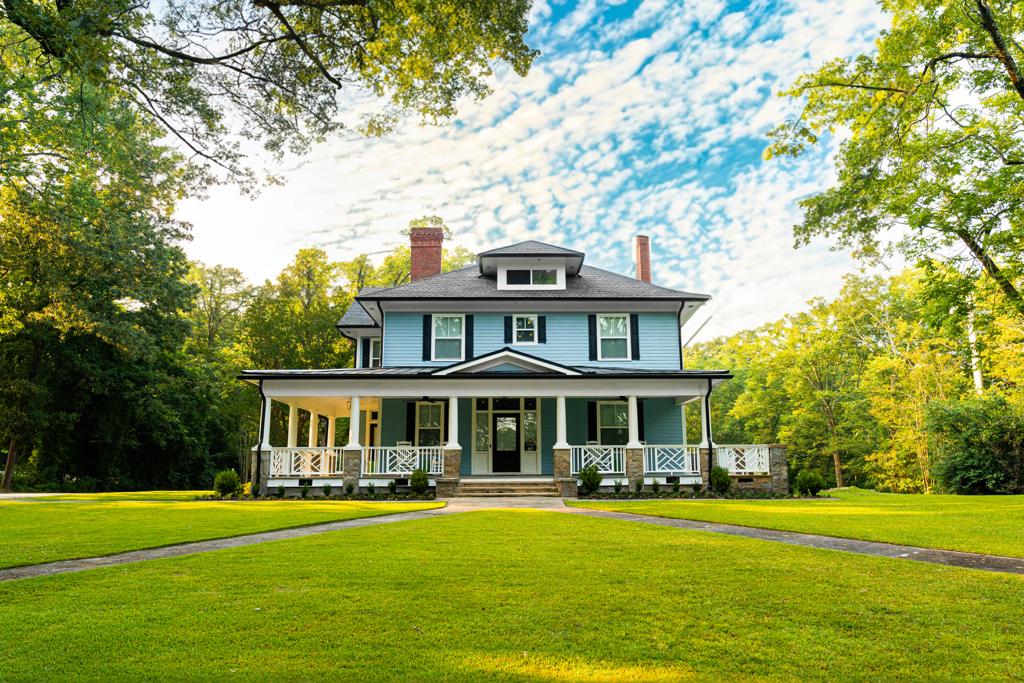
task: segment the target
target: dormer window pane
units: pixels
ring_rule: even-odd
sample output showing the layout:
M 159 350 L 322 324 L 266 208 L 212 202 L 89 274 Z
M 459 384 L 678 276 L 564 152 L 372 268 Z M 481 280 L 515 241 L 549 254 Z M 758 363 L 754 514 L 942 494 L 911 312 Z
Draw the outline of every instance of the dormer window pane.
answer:
M 557 271 L 553 269 L 544 269 L 542 270 L 532 270 L 532 285 L 557 285 Z
M 531 284 L 531 270 L 508 270 L 506 273 L 506 282 L 511 285 L 527 285 Z

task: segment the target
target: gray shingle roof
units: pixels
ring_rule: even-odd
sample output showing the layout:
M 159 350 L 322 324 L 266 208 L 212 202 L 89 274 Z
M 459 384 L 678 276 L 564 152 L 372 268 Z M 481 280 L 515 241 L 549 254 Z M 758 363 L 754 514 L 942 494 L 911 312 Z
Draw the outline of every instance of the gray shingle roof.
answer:
M 338 327 L 378 327 L 375 321 L 361 304 L 356 300 L 351 304 L 337 324 Z M 380 287 L 365 287 L 358 293 L 357 298 L 366 294 L 372 294 L 387 289 Z
M 244 370 L 240 375 L 241 379 L 256 380 L 262 378 L 311 378 L 380 377 L 414 377 L 435 378 L 439 380 L 471 377 L 496 379 L 495 373 L 471 373 L 455 375 L 433 375 L 445 367 L 406 367 L 307 369 Z M 733 376 L 726 370 L 687 370 L 592 367 L 582 366 L 566 366 L 579 372 L 582 377 L 640 377 L 701 378 L 705 377 L 718 378 L 725 378 Z M 532 376 L 543 377 L 549 376 L 562 378 L 566 376 L 559 373 L 536 373 L 527 371 L 522 373 L 503 372 L 498 377 Z
M 495 279 L 479 275 L 476 265 L 440 274 L 403 285 L 366 294 L 360 293 L 360 298 L 367 300 L 436 299 L 586 299 L 651 299 L 674 300 L 686 299 L 703 300 L 711 299 L 708 295 L 670 289 L 590 266 L 583 266 L 578 276 L 567 277 L 565 290 L 499 290 Z
M 485 251 L 480 253 L 479 257 L 506 256 L 524 256 L 528 255 L 543 256 L 562 256 L 583 257 L 584 253 L 534 240 L 528 240 L 522 242 Z

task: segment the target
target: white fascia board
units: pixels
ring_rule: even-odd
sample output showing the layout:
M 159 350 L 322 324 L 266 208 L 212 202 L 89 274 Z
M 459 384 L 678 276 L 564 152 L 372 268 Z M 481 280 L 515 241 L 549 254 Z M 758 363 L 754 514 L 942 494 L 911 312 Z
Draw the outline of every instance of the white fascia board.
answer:
M 626 300 L 618 299 L 584 300 L 564 298 L 560 299 L 533 298 L 526 296 L 521 299 L 492 298 L 479 300 L 420 300 L 380 301 L 384 310 L 390 312 L 453 312 L 497 312 L 514 314 L 558 312 L 618 312 L 625 310 L 632 312 L 649 312 L 670 311 L 674 313 L 679 310 L 679 300 Z
M 386 398 L 417 398 L 423 396 L 469 398 L 497 395 L 511 397 L 616 397 L 628 393 L 643 397 L 665 397 L 689 399 L 703 396 L 707 388 L 707 378 L 659 378 L 655 379 L 589 378 L 567 376 L 563 378 L 502 378 L 496 375 L 489 375 L 484 378 L 463 378 L 447 377 L 439 378 L 435 375 L 432 379 L 417 378 L 385 379 L 376 378 L 344 379 L 264 379 L 263 386 L 265 394 L 279 401 L 298 400 L 307 397 L 329 398 L 334 397 L 368 396 Z M 724 380 L 713 380 L 717 384 Z

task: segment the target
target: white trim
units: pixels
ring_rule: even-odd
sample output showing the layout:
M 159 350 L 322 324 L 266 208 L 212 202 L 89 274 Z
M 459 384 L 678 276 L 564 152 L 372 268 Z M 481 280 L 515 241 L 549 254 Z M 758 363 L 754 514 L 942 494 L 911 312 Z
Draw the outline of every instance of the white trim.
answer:
M 632 355 L 631 321 L 629 313 L 602 313 L 596 315 L 596 320 L 597 354 L 597 361 L 632 361 Z M 603 355 L 601 342 L 603 338 L 601 332 L 601 318 L 624 317 L 626 321 L 626 353 L 625 357 L 605 358 Z M 623 337 L 608 337 L 608 339 L 620 339 Z
M 540 399 L 532 396 L 520 397 L 519 409 L 496 410 L 493 405 L 493 397 L 477 397 L 472 399 L 471 430 L 472 435 L 470 448 L 471 462 L 471 476 L 541 476 L 542 466 L 542 404 Z M 493 416 L 496 414 L 519 415 L 519 437 L 520 469 L 517 473 L 493 473 Z M 525 449 L 525 415 L 531 412 L 536 414 L 536 449 L 529 451 Z M 488 448 L 484 451 L 477 450 L 477 419 L 480 414 L 485 414 L 488 436 Z M 536 399 L 536 409 L 525 409 L 525 399 Z M 488 401 L 487 410 L 477 409 L 477 399 Z M 533 468 L 524 470 L 523 465 L 528 458 Z M 478 467 L 478 460 L 484 467 Z
M 527 370 L 538 371 L 542 370 L 555 372 L 569 376 L 579 376 L 581 373 L 540 359 L 523 355 L 512 350 L 503 350 L 503 351 L 452 365 L 433 373 L 434 376 L 444 376 L 459 372 L 464 372 L 468 370 L 484 371 L 496 366 L 508 363 L 522 367 Z
M 370 355 L 368 367 L 372 368 L 375 367 L 381 367 L 383 346 L 381 337 L 371 337 L 369 345 Z M 374 347 L 375 343 L 377 347 L 377 365 L 374 365 Z
M 501 259 L 497 263 L 496 284 L 498 290 L 532 291 L 553 290 L 564 290 L 566 286 L 566 269 L 564 259 L 558 258 L 510 258 Z M 507 280 L 507 274 L 509 270 L 518 271 L 522 270 L 530 272 L 530 284 L 509 284 Z M 555 271 L 556 279 L 555 284 L 533 284 L 533 271 L 544 271 L 551 270 Z
M 450 313 L 436 313 L 431 315 L 431 360 L 445 362 L 460 362 L 465 360 L 466 326 L 466 318 L 465 314 Z M 438 358 L 436 354 L 436 321 L 438 317 L 443 318 L 461 318 L 461 323 L 460 350 L 458 358 Z M 443 337 L 442 340 L 450 340 L 455 339 L 455 337 Z
M 515 346 L 534 346 L 539 344 L 539 316 L 536 314 L 512 314 L 512 338 L 511 343 Z M 533 318 L 533 326 L 532 330 L 534 339 L 528 342 L 522 342 L 517 339 L 517 319 L 521 319 Z

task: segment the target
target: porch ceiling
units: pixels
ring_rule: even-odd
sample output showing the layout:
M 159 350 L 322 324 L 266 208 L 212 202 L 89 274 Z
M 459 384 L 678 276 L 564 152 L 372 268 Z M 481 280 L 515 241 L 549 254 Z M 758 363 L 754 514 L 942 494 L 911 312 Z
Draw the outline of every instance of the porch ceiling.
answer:
M 346 417 L 350 416 L 350 398 L 338 396 L 280 395 L 273 395 L 269 392 L 265 392 L 272 400 L 290 405 L 294 405 L 303 410 L 325 416 Z M 361 397 L 360 404 L 360 409 L 364 411 L 369 410 L 379 410 L 379 400 L 373 397 Z

